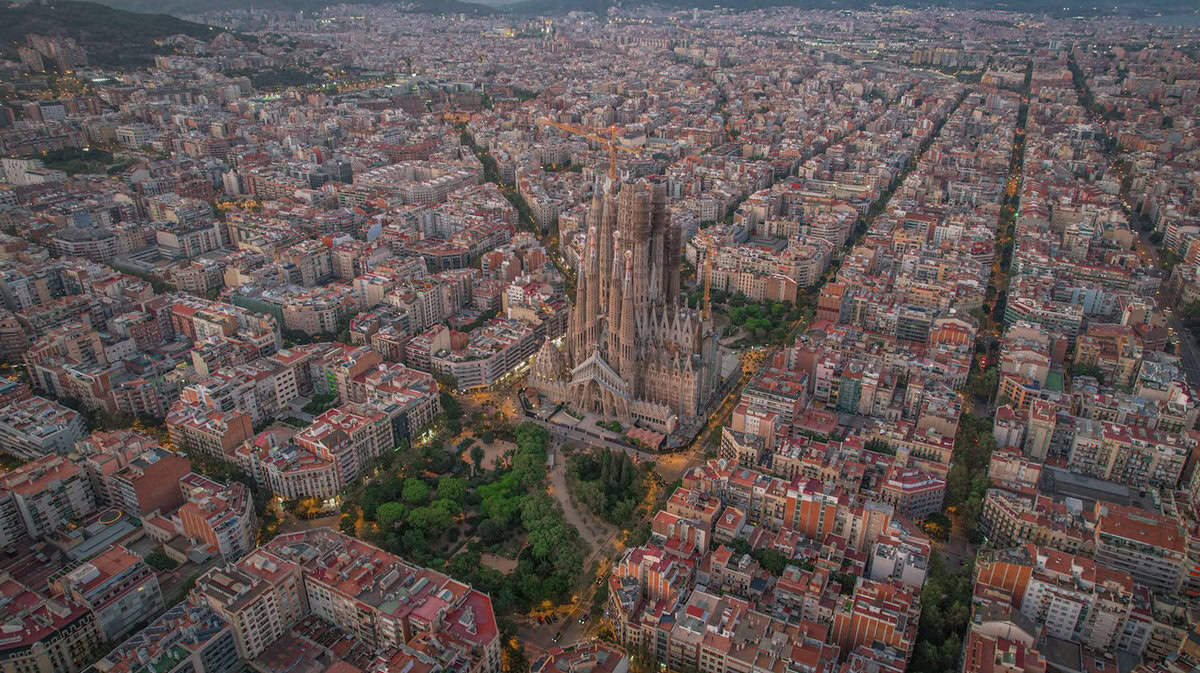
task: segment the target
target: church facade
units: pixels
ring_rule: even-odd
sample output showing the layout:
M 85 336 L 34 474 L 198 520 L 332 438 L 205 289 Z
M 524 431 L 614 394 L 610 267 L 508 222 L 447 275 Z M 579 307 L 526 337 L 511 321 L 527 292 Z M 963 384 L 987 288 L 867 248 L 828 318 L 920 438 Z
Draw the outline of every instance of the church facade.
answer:
M 529 382 L 548 398 L 583 411 L 665 433 L 673 432 L 680 419 L 699 416 L 718 385 L 717 343 L 708 311 L 686 308 L 680 293 L 681 240 L 667 213 L 665 185 L 646 181 L 623 185 L 618 193 L 598 189 L 589 210 L 587 240 L 580 263 L 576 295 L 563 348 L 547 340 L 535 358 Z

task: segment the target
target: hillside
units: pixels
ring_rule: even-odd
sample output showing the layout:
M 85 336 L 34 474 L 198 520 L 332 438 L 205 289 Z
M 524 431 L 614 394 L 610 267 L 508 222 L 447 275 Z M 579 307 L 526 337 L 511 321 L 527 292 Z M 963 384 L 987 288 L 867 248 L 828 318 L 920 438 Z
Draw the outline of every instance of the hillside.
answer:
M 145 14 L 119 10 L 100 4 L 70 0 L 55 0 L 49 5 L 29 4 L 21 6 L 0 5 L 0 42 L 7 51 L 22 43 L 27 33 L 71 37 L 87 50 L 91 63 L 103 66 L 119 66 L 142 65 L 151 62 L 156 49 L 154 40 L 181 33 L 201 39 L 212 39 L 217 33 L 215 28 L 163 14 Z
M 339 4 L 339 0 L 254 0 L 248 3 L 244 0 L 101 0 L 104 4 L 129 11 L 142 12 L 152 11 L 183 15 L 195 15 L 210 11 L 220 11 L 244 8 L 248 5 L 259 9 L 316 10 L 334 4 Z M 461 0 L 357 0 L 363 4 L 392 4 L 415 13 L 462 13 L 476 15 L 484 15 L 496 13 L 492 7 Z
M 340 1 L 368 4 L 394 4 L 419 13 L 462 13 L 476 15 L 506 14 L 523 15 L 555 14 L 576 11 L 604 12 L 611 6 L 630 8 L 647 5 L 675 8 L 721 8 L 743 10 L 780 6 L 833 9 L 867 9 L 878 4 L 876 0 L 480 0 L 473 2 L 462 0 L 252 0 L 248 3 L 244 0 L 98 0 L 105 4 L 130 11 L 163 12 L 181 15 L 192 15 L 251 6 L 264 9 L 315 10 Z M 896 0 L 893 4 L 912 7 L 944 7 L 948 9 L 1004 9 L 1038 14 L 1043 13 L 1059 16 L 1118 14 L 1134 16 L 1149 16 L 1159 12 L 1166 14 L 1177 13 L 1186 8 L 1177 0 L 1117 0 L 1099 6 L 1092 0 L 924 0 Z

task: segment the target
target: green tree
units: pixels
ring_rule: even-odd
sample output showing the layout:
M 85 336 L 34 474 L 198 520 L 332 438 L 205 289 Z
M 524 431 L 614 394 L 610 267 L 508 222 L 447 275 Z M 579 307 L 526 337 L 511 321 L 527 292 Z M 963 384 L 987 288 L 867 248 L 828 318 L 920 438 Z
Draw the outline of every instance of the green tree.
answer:
M 439 396 L 442 409 L 447 421 L 447 426 L 452 435 L 457 435 L 461 430 L 461 424 L 464 413 L 462 406 L 454 396 L 448 392 L 442 391 Z
M 508 535 L 508 528 L 505 523 L 491 518 L 483 520 L 479 525 L 476 531 L 483 543 L 489 545 L 495 545 L 505 540 Z
M 946 481 L 945 506 L 957 506 L 964 502 L 968 497 L 970 485 L 970 477 L 965 463 L 955 463 L 949 470 Z
M 449 570 L 453 576 L 458 577 L 473 578 L 481 564 L 481 558 L 478 551 L 464 550 L 450 559 L 449 564 Z
M 430 490 L 428 486 L 422 481 L 416 478 L 408 478 L 403 482 L 402 497 L 405 502 L 411 505 L 417 505 L 427 502 L 429 498 Z
M 644 522 L 629 531 L 625 541 L 627 547 L 636 547 L 644 545 L 649 539 L 652 533 L 652 528 L 649 522 Z
M 161 551 L 157 550 L 145 556 L 144 560 L 146 564 L 157 570 L 164 571 L 174 570 L 178 565 L 178 563 Z
M 514 476 L 510 472 L 496 482 L 477 488 L 477 494 L 481 497 L 480 510 L 485 516 L 510 526 L 522 508 L 524 498 Z
M 441 510 L 452 519 L 463 513 L 463 507 L 454 500 L 446 498 L 438 498 L 431 503 L 431 507 Z
M 437 497 L 440 499 L 447 499 L 459 503 L 465 502 L 468 492 L 467 483 L 463 479 L 447 475 L 445 475 L 439 478 L 437 489 Z
M 453 522 L 453 516 L 443 508 L 430 505 L 415 508 L 409 513 L 408 520 L 410 526 L 420 531 L 427 537 L 437 537 L 441 532 L 450 527 Z
M 391 501 L 380 505 L 376 511 L 376 519 L 382 528 L 386 530 L 395 528 L 397 524 L 400 524 L 404 522 L 408 513 L 408 507 L 400 502 Z
M 885 440 L 876 438 L 867 441 L 864 445 L 864 449 L 868 451 L 894 456 L 896 454 L 896 450 Z
M 594 514 L 601 515 L 605 514 L 606 500 L 604 490 L 599 480 L 581 482 L 576 489 L 576 495 L 581 502 Z
M 1072 364 L 1072 378 L 1077 377 L 1088 376 L 1096 378 L 1103 385 L 1105 378 L 1103 371 L 1095 365 Z
M 517 427 L 516 436 L 516 441 L 518 448 L 512 462 L 512 473 L 522 488 L 527 488 L 543 480 L 546 474 L 546 446 L 549 436 L 548 430 L 532 423 L 524 423 Z
M 419 558 L 424 559 L 428 554 L 428 544 L 424 535 L 420 529 L 414 527 L 407 530 L 403 535 L 401 539 L 401 550 L 410 557 L 415 559 Z
M 787 556 L 774 549 L 763 549 L 755 551 L 754 556 L 765 569 L 776 576 L 781 576 L 789 560 Z

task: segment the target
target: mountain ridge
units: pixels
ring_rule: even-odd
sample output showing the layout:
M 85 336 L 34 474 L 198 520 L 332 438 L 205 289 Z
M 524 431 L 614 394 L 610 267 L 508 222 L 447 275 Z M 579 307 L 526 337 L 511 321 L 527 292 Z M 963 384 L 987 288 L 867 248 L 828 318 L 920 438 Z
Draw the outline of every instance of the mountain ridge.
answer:
M 348 4 L 393 5 L 414 13 L 439 14 L 468 14 L 478 16 L 521 16 L 562 14 L 569 12 L 589 12 L 603 15 L 611 7 L 631 8 L 653 6 L 675 9 L 725 9 L 744 11 L 774 7 L 792 7 L 814 9 L 864 10 L 875 6 L 879 0 L 523 0 L 501 5 L 487 5 L 467 0 L 351 0 Z M 896 4 L 912 8 L 929 7 L 965 10 L 997 9 L 1056 16 L 1121 14 L 1136 17 L 1152 16 L 1156 13 L 1176 14 L 1186 9 L 1178 6 L 1178 0 L 1120 0 L 1100 11 L 1092 0 L 896 0 Z M 127 12 L 145 13 L 155 17 L 202 14 L 211 11 L 251 8 L 297 11 L 315 11 L 337 3 L 330 0 L 95 0 L 96 4 Z M 51 5 L 90 4 L 74 0 L 64 0 Z M 43 6 L 30 3 L 16 9 Z M 2 9 L 16 11 L 10 6 Z
M 156 52 L 155 40 L 180 33 L 199 39 L 211 39 L 223 31 L 219 28 L 186 20 L 164 13 L 136 13 L 98 3 L 75 0 L 55 0 L 46 4 L 0 5 L 0 45 L 11 52 L 14 44 L 24 44 L 26 34 L 37 34 L 72 38 L 88 52 L 90 62 L 104 66 L 138 65 L 150 62 Z
M 194 15 L 212 11 L 222 11 L 247 8 L 298 11 L 313 11 L 341 3 L 329 0 L 96 0 L 102 4 L 127 11 L 138 12 L 154 12 L 181 15 Z M 400 6 L 416 13 L 462 13 L 478 15 L 489 15 L 497 13 L 496 8 L 464 0 L 356 0 L 345 4 L 388 5 Z

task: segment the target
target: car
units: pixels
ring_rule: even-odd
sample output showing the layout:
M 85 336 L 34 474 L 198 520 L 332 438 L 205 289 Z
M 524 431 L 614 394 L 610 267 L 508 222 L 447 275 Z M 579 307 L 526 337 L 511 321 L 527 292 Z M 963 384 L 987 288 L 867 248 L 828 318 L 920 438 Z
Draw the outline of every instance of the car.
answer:
M 559 619 L 557 614 L 553 614 L 550 618 L 553 623 L 558 623 Z
M 561 636 L 561 631 L 559 631 L 554 634 L 553 639 L 552 637 L 553 642 L 557 643 L 560 640 Z
M 581 624 L 585 624 L 586 623 L 588 618 L 587 615 L 584 615 L 579 618 L 578 622 Z

